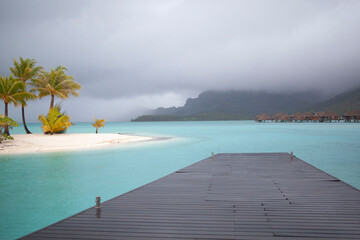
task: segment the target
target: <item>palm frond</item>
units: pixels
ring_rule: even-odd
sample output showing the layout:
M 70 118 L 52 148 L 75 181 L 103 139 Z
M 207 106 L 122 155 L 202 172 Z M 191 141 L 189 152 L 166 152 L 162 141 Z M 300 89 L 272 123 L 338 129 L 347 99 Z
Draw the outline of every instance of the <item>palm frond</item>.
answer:
M 43 69 L 39 71 L 39 76 L 31 81 L 31 85 L 34 87 L 29 91 L 33 93 L 38 91 L 38 97 L 41 98 L 47 96 L 54 96 L 58 97 L 62 99 L 67 99 L 70 95 L 74 96 L 78 96 L 80 94 L 76 91 L 81 89 L 81 85 L 73 80 L 73 76 L 68 75 L 64 72 L 68 69 L 61 65 L 54 68 L 56 69 L 51 68 L 49 72 L 43 70 Z
M 44 133 L 46 134 L 50 134 L 67 131 L 66 130 L 73 124 L 70 122 L 70 116 L 62 113 L 59 105 L 54 106 L 56 107 L 50 109 L 46 117 L 44 115 L 40 115 L 39 117 L 39 121 L 43 124 L 42 128 Z
M 7 103 L 12 103 L 16 106 L 20 104 L 25 104 L 26 106 L 26 101 L 32 99 L 37 96 L 34 95 L 34 94 L 26 92 L 26 88 L 24 83 L 14 78 L 12 74 L 8 77 L 1 77 L 0 80 L 0 99 Z
M 105 126 L 104 122 L 105 124 L 105 119 L 96 119 L 94 116 L 95 123 L 93 124 L 92 125 L 97 128 L 104 127 Z

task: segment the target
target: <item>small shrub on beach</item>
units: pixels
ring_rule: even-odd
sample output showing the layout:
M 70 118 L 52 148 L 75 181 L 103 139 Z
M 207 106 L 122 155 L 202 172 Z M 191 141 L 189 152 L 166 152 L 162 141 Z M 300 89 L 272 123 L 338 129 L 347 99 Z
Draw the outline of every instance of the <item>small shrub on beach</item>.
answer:
M 95 123 L 91 124 L 96 128 L 96 135 L 98 132 L 98 128 L 100 128 L 105 126 L 104 121 L 105 123 L 105 119 L 99 119 L 93 118 L 95 119 Z
M 6 126 L 9 130 L 10 129 L 13 127 L 17 127 L 18 125 L 18 123 L 12 119 L 1 114 L 0 115 L 0 143 L 4 140 L 13 140 L 13 137 L 12 137 L 5 133 Z
M 50 109 L 47 115 L 48 116 L 40 115 L 39 117 L 39 121 L 43 124 L 42 128 L 44 133 L 47 134 L 53 135 L 55 133 L 64 133 L 72 124 L 70 121 L 70 115 L 66 115 L 65 113 L 62 113 L 59 105 L 54 106 L 56 107 Z

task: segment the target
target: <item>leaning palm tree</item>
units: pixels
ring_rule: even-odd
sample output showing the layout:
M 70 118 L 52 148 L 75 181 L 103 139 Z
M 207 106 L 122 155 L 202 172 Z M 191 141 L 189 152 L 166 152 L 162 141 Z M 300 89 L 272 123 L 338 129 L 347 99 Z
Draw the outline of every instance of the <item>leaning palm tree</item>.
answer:
M 99 119 L 93 118 L 95 119 L 95 123 L 91 124 L 96 128 L 96 135 L 98 132 L 98 128 L 100 128 L 105 126 L 104 121 L 105 123 L 105 119 Z
M 21 57 L 19 57 L 20 61 L 19 63 L 14 57 L 13 61 L 14 67 L 10 67 L 10 69 L 12 73 L 18 80 L 22 80 L 25 84 L 25 90 L 27 89 L 27 85 L 26 85 L 28 80 L 30 81 L 36 77 L 39 72 L 44 68 L 40 66 L 35 66 L 37 62 L 33 59 L 29 59 L 29 58 L 24 59 Z M 27 127 L 25 119 L 25 112 L 24 108 L 28 105 L 27 104 L 26 100 L 30 100 L 35 98 L 31 98 L 29 99 L 25 99 L 21 102 L 22 108 L 22 119 L 25 130 L 27 134 L 31 134 Z
M 79 95 L 77 91 L 81 89 L 81 85 L 74 81 L 72 76 L 67 75 L 65 72 L 66 68 L 61 65 L 55 68 L 56 69 L 51 68 L 50 72 L 42 71 L 40 73 L 39 78 L 32 80 L 32 84 L 34 88 L 30 91 L 35 93 L 35 91 L 39 92 L 38 98 L 42 98 L 46 96 L 51 96 L 50 109 L 54 108 L 54 97 L 56 96 L 62 99 L 67 99 L 70 95 L 77 96 Z
M 0 99 L 4 100 L 5 110 L 5 116 L 8 117 L 8 104 L 13 104 L 16 106 L 23 104 L 26 99 L 30 99 L 36 97 L 34 94 L 26 92 L 25 89 L 25 85 L 23 81 L 20 81 L 16 79 L 11 75 L 10 77 L 0 77 Z M 5 126 L 4 131 L 7 135 L 10 135 L 8 126 Z

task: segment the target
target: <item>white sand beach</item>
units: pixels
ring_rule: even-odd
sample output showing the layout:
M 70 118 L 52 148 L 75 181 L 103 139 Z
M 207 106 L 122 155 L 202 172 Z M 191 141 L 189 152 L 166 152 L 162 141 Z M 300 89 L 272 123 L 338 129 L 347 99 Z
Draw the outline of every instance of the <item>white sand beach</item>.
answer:
M 0 155 L 5 154 L 15 154 L 45 152 L 51 152 L 71 150 L 82 150 L 98 148 L 118 144 L 124 144 L 144 141 L 155 140 L 156 138 L 141 136 L 118 134 L 73 134 L 68 133 L 64 134 L 56 134 L 52 135 L 38 134 L 20 134 L 12 135 L 15 139 L 3 141 L 0 145 Z

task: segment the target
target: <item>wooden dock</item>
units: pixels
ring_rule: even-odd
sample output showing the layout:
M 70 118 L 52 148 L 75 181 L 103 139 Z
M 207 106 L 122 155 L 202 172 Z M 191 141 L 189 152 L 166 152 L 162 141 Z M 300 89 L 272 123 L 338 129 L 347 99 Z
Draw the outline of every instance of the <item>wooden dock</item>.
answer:
M 306 163 L 295 157 L 292 161 L 289 153 L 266 153 L 262 154 L 216 154 L 213 160 L 208 158 L 153 182 L 103 203 L 100 216 L 96 216 L 96 208 L 91 208 L 24 237 L 23 239 L 185 239 L 332 239 L 360 239 L 360 191 Z

